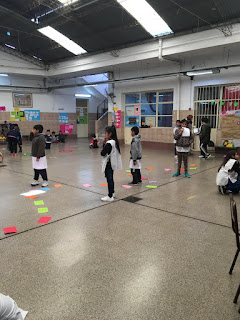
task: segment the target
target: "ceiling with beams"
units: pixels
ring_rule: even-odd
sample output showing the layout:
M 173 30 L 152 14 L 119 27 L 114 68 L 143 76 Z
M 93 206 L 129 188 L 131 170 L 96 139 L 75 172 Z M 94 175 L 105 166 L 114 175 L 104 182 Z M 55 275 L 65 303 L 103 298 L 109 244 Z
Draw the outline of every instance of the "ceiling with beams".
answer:
M 120 6 L 116 0 L 79 0 L 71 5 L 65 6 L 61 6 L 61 2 L 57 0 L 0 0 L 0 44 L 4 47 L 6 43 L 15 47 L 17 51 L 22 53 L 31 57 L 35 56 L 41 58 L 45 64 L 73 57 L 74 55 L 37 31 L 38 29 L 49 25 L 65 35 L 85 49 L 88 53 L 92 53 L 104 51 L 113 51 L 124 46 L 127 46 L 144 41 L 153 39 L 151 35 L 128 13 Z M 168 24 L 175 34 L 191 32 L 196 32 L 205 29 L 209 29 L 217 25 L 227 37 L 231 32 L 231 23 L 240 21 L 240 0 L 203 0 L 199 1 L 189 0 L 147 0 L 150 4 Z M 35 23 L 30 20 L 35 18 Z

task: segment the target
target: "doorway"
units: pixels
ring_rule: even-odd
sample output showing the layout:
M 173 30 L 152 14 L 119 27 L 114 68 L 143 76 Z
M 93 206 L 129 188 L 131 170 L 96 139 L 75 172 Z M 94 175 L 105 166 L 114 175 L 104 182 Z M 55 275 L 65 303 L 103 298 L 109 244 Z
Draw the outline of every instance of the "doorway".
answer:
M 88 137 L 88 99 L 76 99 L 76 110 L 77 128 L 77 137 L 79 138 L 83 138 Z

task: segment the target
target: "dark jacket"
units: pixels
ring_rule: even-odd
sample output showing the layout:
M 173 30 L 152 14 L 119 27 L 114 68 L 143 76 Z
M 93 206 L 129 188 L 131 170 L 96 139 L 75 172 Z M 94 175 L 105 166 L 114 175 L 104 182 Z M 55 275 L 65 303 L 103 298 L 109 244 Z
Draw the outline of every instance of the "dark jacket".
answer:
M 47 135 L 46 133 L 45 137 L 46 143 L 51 143 L 52 141 L 52 135 L 51 134 Z
M 36 136 L 35 137 L 32 141 L 32 156 L 35 157 L 40 158 L 45 156 L 45 136 L 42 134 L 40 134 Z
M 9 131 L 7 135 L 8 138 L 14 138 L 18 139 L 20 136 L 20 135 L 19 131 L 18 131 L 14 129 L 13 129 Z
M 180 133 L 181 129 L 182 128 L 180 128 L 175 131 L 174 139 L 176 140 L 176 146 L 181 147 L 189 147 L 193 142 L 194 141 L 193 136 L 190 129 L 189 128 L 190 132 L 190 136 L 188 137 L 183 137 L 181 131 Z
M 199 134 L 200 138 L 200 143 L 203 144 L 208 144 L 210 140 L 211 132 L 211 128 L 209 124 L 207 122 L 205 125 L 204 123 L 201 127 L 200 136 Z
M 136 135 L 132 138 L 130 154 L 131 154 L 131 159 L 133 159 L 133 161 L 140 160 L 142 157 L 142 150 L 141 137 L 140 135 Z

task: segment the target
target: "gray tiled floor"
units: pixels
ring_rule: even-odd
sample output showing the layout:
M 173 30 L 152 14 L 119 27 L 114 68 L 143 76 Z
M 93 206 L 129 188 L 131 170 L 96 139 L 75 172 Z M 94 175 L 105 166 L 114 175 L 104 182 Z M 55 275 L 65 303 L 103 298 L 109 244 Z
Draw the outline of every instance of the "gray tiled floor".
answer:
M 179 178 L 174 180 L 171 176 L 176 167 L 175 160 L 170 152 L 144 149 L 143 167 L 155 167 L 152 171 L 142 170 L 143 176 L 157 181 L 158 189 L 148 191 L 145 180 L 142 185 L 127 190 L 120 186 L 129 182 L 130 178 L 125 171 L 128 167 L 129 146 L 121 148 L 125 170 L 115 175 L 117 201 L 106 205 L 100 201 L 101 195 L 106 194 L 106 187 L 100 186 L 106 180 L 100 172 L 101 159 L 98 150 L 89 150 L 85 139 L 63 145 L 54 145 L 48 156 L 50 187 L 52 189 L 38 199 L 43 199 L 52 219 L 50 223 L 44 226 L 36 224 L 40 216 L 32 200 L 23 198 L 20 193 L 29 191 L 32 177 L 31 158 L 20 155 L 18 159 L 9 159 L 6 153 L 6 167 L 0 168 L 1 189 L 0 230 L 0 268 L 1 272 L 0 291 L 13 297 L 22 308 L 30 311 L 27 320 L 88 320 L 93 319 L 106 320 L 211 319 L 239 319 L 237 308 L 232 302 L 235 292 L 240 281 L 240 267 L 238 262 L 233 275 L 229 277 L 228 272 L 235 249 L 234 237 L 230 228 L 229 199 L 216 193 L 215 180 L 216 170 L 222 160 L 221 155 L 207 161 L 198 159 L 196 154 L 189 162 L 198 164 L 198 169 L 191 171 L 192 179 Z M 1 228 L 14 225 L 18 228 L 19 234 L 6 237 Z M 134 204 L 121 200 L 130 195 L 134 195 L 142 199 Z M 73 149 L 73 153 L 59 153 L 59 148 Z M 93 186 L 87 190 L 83 188 L 85 182 Z M 56 182 L 64 186 L 59 189 L 53 188 Z M 29 152 L 31 146 L 27 145 L 23 152 Z M 173 172 L 165 172 L 163 168 L 171 168 Z M 235 198 L 239 205 L 239 197 Z

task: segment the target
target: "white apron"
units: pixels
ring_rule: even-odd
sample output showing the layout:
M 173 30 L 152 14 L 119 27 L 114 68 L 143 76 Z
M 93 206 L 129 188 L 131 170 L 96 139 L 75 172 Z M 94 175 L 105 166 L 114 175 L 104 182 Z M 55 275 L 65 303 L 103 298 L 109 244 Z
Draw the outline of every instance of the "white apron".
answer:
M 46 169 L 47 167 L 47 161 L 46 156 L 42 157 L 38 160 L 40 161 L 36 161 L 37 158 L 36 157 L 32 157 L 32 162 L 33 168 L 39 170 Z
M 130 169 L 134 169 L 132 170 L 137 169 L 141 169 L 141 160 L 136 160 L 136 165 L 133 164 L 133 160 L 131 158 L 130 163 Z
M 112 147 L 112 151 L 111 151 L 110 155 L 106 155 L 102 160 L 102 173 L 106 172 L 105 171 L 108 160 L 110 159 L 111 165 L 111 166 L 114 172 L 115 171 L 122 170 L 122 161 L 121 156 L 117 148 L 116 149 L 116 144 L 115 140 L 110 140 L 106 142 L 109 143 L 110 143 Z
M 234 172 L 229 172 L 232 168 L 236 161 L 235 159 L 229 159 L 227 163 L 223 166 L 217 174 L 216 181 L 217 186 L 225 186 L 228 184 L 228 180 L 229 178 L 231 182 L 234 183 L 237 181 L 238 177 L 238 176 L 237 172 L 233 171 Z
M 14 300 L 8 296 L 6 296 L 2 294 L 0 294 L 0 319 L 3 320 L 21 320 L 25 319 L 27 312 L 24 311 L 19 308 L 18 307 Z

